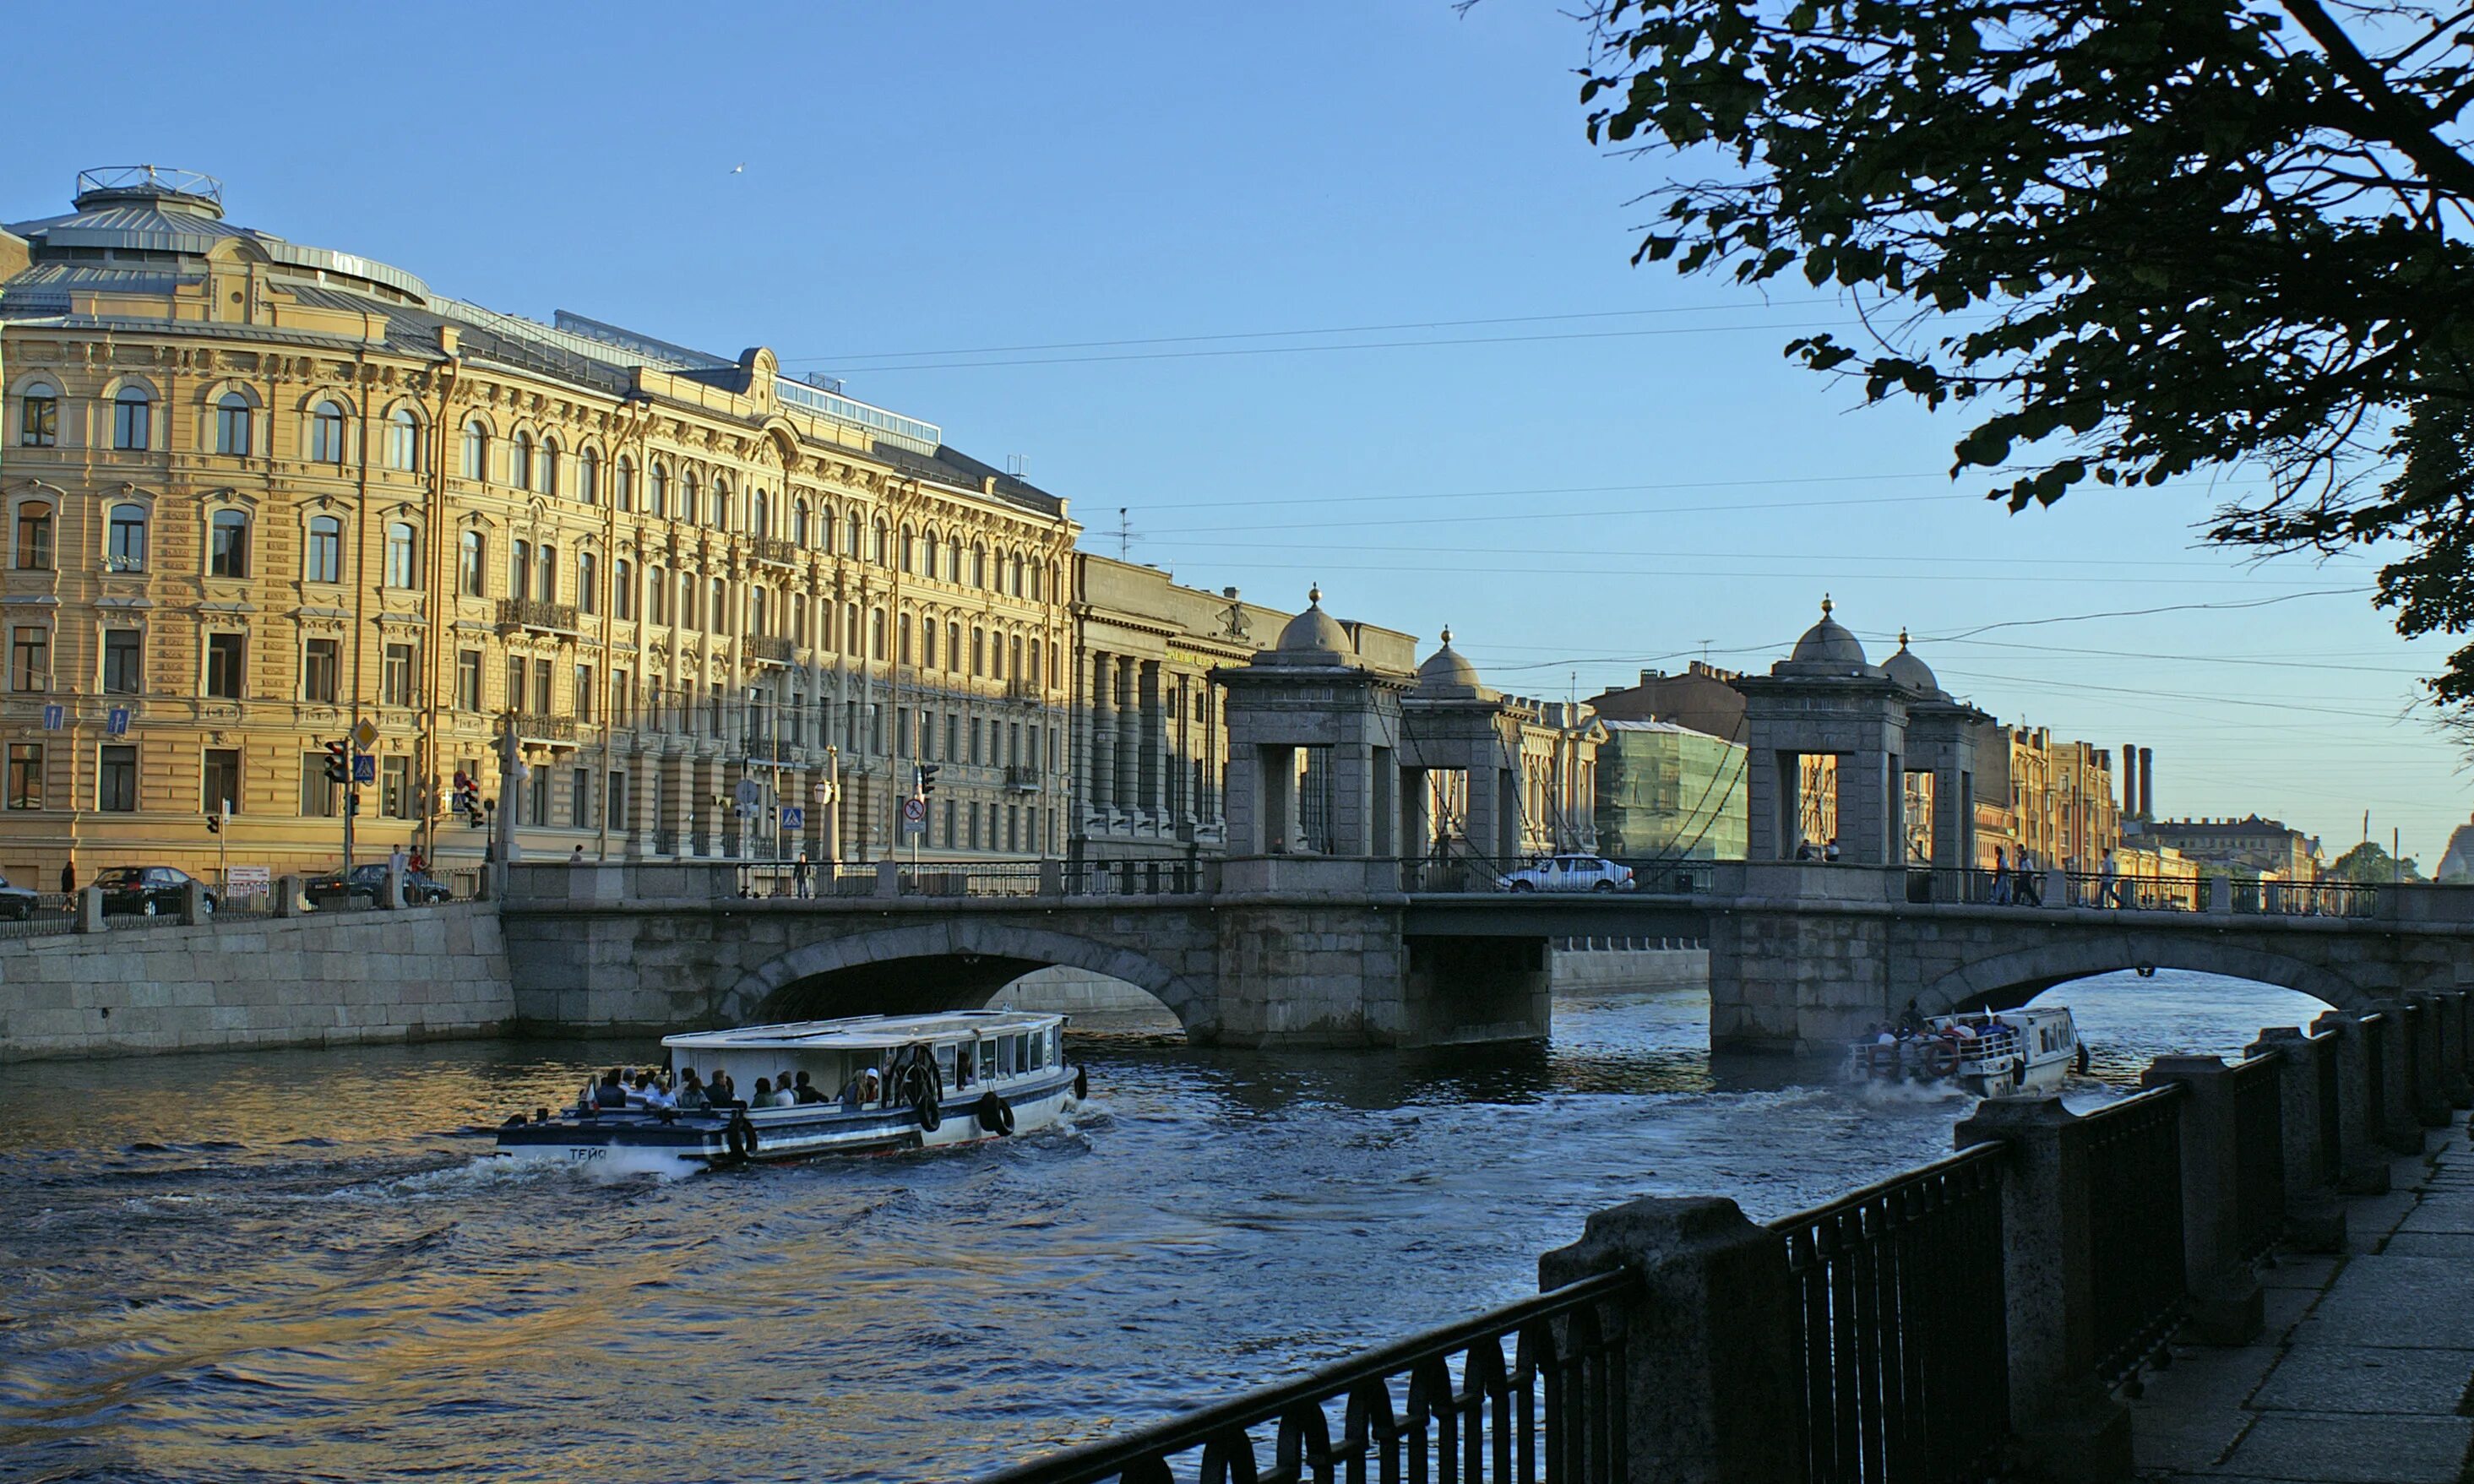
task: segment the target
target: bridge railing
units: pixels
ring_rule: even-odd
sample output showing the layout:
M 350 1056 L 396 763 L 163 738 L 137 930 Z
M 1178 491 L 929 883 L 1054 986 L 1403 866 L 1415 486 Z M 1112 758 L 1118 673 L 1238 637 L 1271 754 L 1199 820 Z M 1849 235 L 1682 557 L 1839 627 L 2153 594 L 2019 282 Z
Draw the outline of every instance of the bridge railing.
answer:
M 2292 883 L 2231 880 L 2231 909 L 2236 913 L 2359 918 L 2378 915 L 2383 888 L 2370 884 L 2342 882 Z
M 2013 1438 L 2010 1420 L 2117 1408 L 2177 1335 L 2209 1344 L 2246 1344 L 2262 1327 L 2257 1262 L 2279 1239 L 2319 1253 L 2347 1247 L 2333 1182 L 2378 1155 L 2381 1106 L 2412 1108 L 2474 1069 L 2466 991 L 2416 995 L 2420 1015 L 2330 1013 L 2310 1033 L 2268 1030 L 2245 1061 L 2163 1057 L 2143 1074 L 2150 1088 L 2077 1116 L 2050 1098 L 1986 1101 L 1956 1130 L 1959 1154 L 1762 1227 L 1723 1199 L 1645 1199 L 1591 1214 L 1582 1239 L 1539 1260 L 1549 1293 L 1273 1388 L 995 1475 L 1010 1484 L 1200 1479 L 1602 1479 L 1629 1456 L 1632 1475 L 1800 1480 L 1820 1484 L 1953 1484 L 1983 1477 L 1999 1451 L 2027 1475 L 2128 1476 L 2128 1426 L 2084 1425 Z
M 1165 1484 L 1173 1479 L 1460 1480 L 1469 1484 L 1527 1484 L 1540 1478 L 1582 1484 L 1615 1484 L 1629 1477 L 1626 1298 L 1640 1285 L 1637 1275 L 1621 1271 L 1593 1277 L 1193 1413 L 992 1474 L 989 1484 Z

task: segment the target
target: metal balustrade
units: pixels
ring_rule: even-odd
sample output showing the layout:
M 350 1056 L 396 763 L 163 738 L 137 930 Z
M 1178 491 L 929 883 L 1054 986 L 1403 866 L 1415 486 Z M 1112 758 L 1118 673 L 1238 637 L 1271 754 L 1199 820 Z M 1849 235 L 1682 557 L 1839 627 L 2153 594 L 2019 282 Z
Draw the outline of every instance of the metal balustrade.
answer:
M 2184 1262 L 2180 1113 L 2188 1091 L 2177 1083 L 2130 1097 L 2087 1116 L 2081 1125 L 2087 1166 L 2089 1253 L 2097 1380 L 2105 1387 L 2135 1383 L 2138 1370 L 2161 1350 L 2189 1305 Z
M 2271 1053 L 2241 1061 L 2227 1073 L 2233 1102 L 2236 1155 L 2234 1228 L 2239 1254 L 2247 1260 L 2265 1253 L 2285 1231 L 2286 1204 L 2280 1053 Z
M 1983 1477 L 2008 1430 L 2008 1350 L 1999 1143 L 1987 1143 L 1770 1225 L 1784 1237 L 1800 1325 L 1796 1350 L 1802 1377 L 1805 1476 L 1814 1484 L 1953 1484 Z
M 1309 1373 L 1298 1379 L 987 1476 L 987 1484 L 1169 1484 L 1175 1480 L 1237 1481 L 1443 1480 L 1462 1484 L 1612 1484 L 1629 1477 L 1626 1301 L 1640 1282 L 1637 1273 L 1615 1272 L 1586 1279 Z

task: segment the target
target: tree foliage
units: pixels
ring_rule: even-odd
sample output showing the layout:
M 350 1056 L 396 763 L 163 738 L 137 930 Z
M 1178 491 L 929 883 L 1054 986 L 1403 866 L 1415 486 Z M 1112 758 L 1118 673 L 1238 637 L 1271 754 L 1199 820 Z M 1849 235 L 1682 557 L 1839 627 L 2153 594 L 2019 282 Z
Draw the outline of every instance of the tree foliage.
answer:
M 2331 880 L 2376 885 L 2399 881 L 2415 883 L 2422 881 L 2417 861 L 2407 857 L 2400 863 L 2386 849 L 2371 841 L 2365 841 L 2346 851 L 2328 867 L 2324 875 Z
M 1971 418 L 1952 473 L 1999 470 L 1992 494 L 2015 510 L 2053 501 L 2083 481 L 2141 487 L 2228 465 L 2267 471 L 2268 493 L 2219 508 L 2212 536 L 2274 550 L 2380 545 L 2379 602 L 2409 635 L 2474 627 L 2474 170 L 2466 110 L 2474 101 L 2474 10 L 2297 0 L 1604 0 L 1583 89 L 1592 139 L 1619 148 L 1669 152 L 1707 178 L 1670 180 L 1637 257 L 1757 284 L 1791 278 L 1851 291 L 1868 334 L 1797 338 L 1787 351 L 1814 370 L 1860 377 L 1867 397 L 1963 406 Z M 2474 701 L 2474 645 L 2435 683 L 2443 700 Z

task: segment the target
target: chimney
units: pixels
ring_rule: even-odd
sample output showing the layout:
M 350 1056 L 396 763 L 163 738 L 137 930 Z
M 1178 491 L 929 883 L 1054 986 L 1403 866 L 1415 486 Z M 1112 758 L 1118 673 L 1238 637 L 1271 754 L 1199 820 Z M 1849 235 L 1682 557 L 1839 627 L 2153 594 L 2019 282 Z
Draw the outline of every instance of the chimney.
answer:
M 2144 817 L 2138 797 L 2137 777 L 2137 746 L 2126 743 L 2122 749 L 2121 798 L 2120 808 L 2122 816 L 2132 818 Z
M 2153 818 L 2152 777 L 2152 749 L 2144 746 L 2138 749 L 2138 764 L 2140 814 L 2141 818 Z

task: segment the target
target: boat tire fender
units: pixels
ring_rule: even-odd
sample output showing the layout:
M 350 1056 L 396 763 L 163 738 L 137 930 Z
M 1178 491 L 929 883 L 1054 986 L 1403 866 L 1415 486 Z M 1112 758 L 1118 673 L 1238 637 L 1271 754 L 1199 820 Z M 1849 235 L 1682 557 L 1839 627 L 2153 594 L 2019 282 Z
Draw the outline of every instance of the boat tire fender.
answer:
M 2082 1041 L 2077 1044 L 2075 1056 L 2075 1069 L 2080 1076 L 2088 1075 L 2091 1063 L 2091 1054 L 2087 1043 Z
M 1893 1078 L 1898 1074 L 1900 1061 L 1899 1047 L 1894 1044 L 1877 1042 L 1867 1049 L 1867 1067 L 1873 1077 Z
M 1009 1134 L 1013 1131 L 1016 1120 L 1012 1109 L 998 1094 L 991 1090 L 983 1094 L 975 1110 L 980 1127 L 987 1133 L 1001 1136 Z
M 934 1132 L 941 1126 L 941 1111 L 938 1099 L 933 1088 L 923 1083 L 914 1089 L 911 1101 L 923 1131 Z
M 1956 1047 L 1946 1040 L 1934 1039 L 1927 1044 L 1923 1059 L 1924 1074 L 1929 1080 L 1940 1080 L 1957 1073 L 1960 1059 Z
M 742 1108 L 735 1111 L 731 1120 L 725 1129 L 725 1144 L 731 1159 L 741 1160 L 751 1157 L 759 1149 L 759 1133 Z
M 1077 1101 L 1087 1101 L 1089 1094 L 1089 1082 L 1086 1068 L 1078 1064 L 1074 1084 L 1074 1093 Z
M 2011 1079 L 2014 1087 L 2024 1086 L 2027 1074 L 2026 1059 L 2023 1054 L 2013 1066 Z

